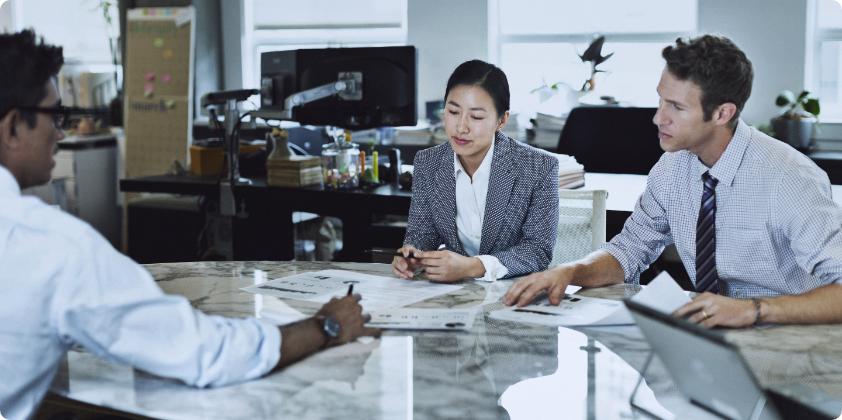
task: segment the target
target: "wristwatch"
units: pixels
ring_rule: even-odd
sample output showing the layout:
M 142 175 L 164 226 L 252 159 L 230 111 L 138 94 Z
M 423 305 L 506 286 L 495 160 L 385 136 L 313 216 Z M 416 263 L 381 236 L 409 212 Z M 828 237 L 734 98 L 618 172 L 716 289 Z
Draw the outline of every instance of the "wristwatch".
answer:
M 318 315 L 314 318 L 318 321 L 322 331 L 328 339 L 324 346 L 325 347 L 329 346 L 332 341 L 339 337 L 340 333 L 340 324 L 336 320 L 329 316 L 322 315 Z

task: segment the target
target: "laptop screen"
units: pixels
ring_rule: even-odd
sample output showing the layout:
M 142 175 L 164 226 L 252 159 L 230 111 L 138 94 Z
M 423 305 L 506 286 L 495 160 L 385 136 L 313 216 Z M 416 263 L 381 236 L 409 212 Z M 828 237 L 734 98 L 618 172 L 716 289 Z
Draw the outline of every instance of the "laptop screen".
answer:
M 626 304 L 639 327 L 683 394 L 693 403 L 723 418 L 735 420 L 774 419 L 779 418 L 771 405 L 766 406 L 760 415 L 755 418 L 755 409 L 766 404 L 764 392 L 734 345 L 725 340 L 721 334 L 692 324 L 682 319 L 667 315 L 642 305 L 626 300 Z

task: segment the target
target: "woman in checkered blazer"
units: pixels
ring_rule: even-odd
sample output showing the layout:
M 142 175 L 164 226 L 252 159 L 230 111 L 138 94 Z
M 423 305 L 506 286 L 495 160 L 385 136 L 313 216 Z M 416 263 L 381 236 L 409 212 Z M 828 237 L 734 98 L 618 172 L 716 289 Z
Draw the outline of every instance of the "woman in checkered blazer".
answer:
M 509 117 L 509 90 L 506 76 L 499 68 L 479 60 L 471 60 L 457 67 L 446 85 L 444 123 L 449 142 L 418 152 L 414 162 L 413 194 L 404 246 L 400 250 L 405 256 L 395 258 L 392 264 L 393 272 L 403 278 L 411 278 L 418 269 L 424 266 L 428 279 L 440 281 L 455 281 L 465 278 L 481 278 L 488 281 L 545 270 L 551 260 L 558 222 L 558 161 L 553 155 L 512 139 L 501 132 Z

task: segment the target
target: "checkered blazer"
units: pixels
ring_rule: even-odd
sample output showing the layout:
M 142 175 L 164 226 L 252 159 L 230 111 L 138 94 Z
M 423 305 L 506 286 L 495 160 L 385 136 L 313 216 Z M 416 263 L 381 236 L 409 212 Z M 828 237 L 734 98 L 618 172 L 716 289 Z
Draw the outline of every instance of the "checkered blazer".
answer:
M 491 166 L 479 255 L 494 255 L 508 270 L 507 277 L 514 277 L 547 269 L 555 242 L 559 215 L 558 208 L 558 160 L 553 155 L 517 141 L 497 131 Z M 442 243 L 450 250 L 466 256 L 457 238 L 454 162 L 454 152 L 448 142 L 416 153 L 414 164 L 413 194 L 404 244 L 410 244 L 421 250 L 435 250 Z

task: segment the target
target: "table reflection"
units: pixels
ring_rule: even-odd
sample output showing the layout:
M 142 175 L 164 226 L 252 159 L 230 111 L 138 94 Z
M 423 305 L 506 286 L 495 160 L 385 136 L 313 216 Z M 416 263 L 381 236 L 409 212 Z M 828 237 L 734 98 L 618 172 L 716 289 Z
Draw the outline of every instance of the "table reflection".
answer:
M 71 399 L 156 418 L 189 419 L 295 418 L 300 419 L 345 418 L 388 419 L 530 419 L 553 418 L 596 419 L 644 418 L 628 404 L 650 349 L 637 326 L 568 329 L 529 325 L 491 319 L 487 314 L 502 307 L 499 301 L 511 281 L 489 284 L 466 280 L 459 291 L 410 306 L 421 307 L 481 307 L 470 333 L 444 332 L 386 332 L 381 339 L 356 342 L 323 351 L 262 379 L 221 388 L 195 389 L 177 382 L 102 361 L 85 352 L 70 352 L 50 391 Z M 389 265 L 279 262 L 225 262 L 213 263 L 158 264 L 146 266 L 167 293 L 185 295 L 195 307 L 207 313 L 242 317 L 255 315 L 274 298 L 257 296 L 238 290 L 254 283 L 304 272 L 335 269 L 390 276 Z M 729 332 L 728 336 L 738 342 L 763 385 L 794 380 L 842 397 L 842 354 L 835 350 L 842 333 L 836 325 Z M 636 395 L 636 403 L 664 418 L 712 418 L 686 402 L 656 357 Z M 578 292 L 587 296 L 617 299 L 633 295 L 640 287 L 623 285 Z M 304 314 L 313 314 L 319 305 L 298 301 L 286 301 Z M 790 336 L 798 337 L 799 343 L 791 343 Z

